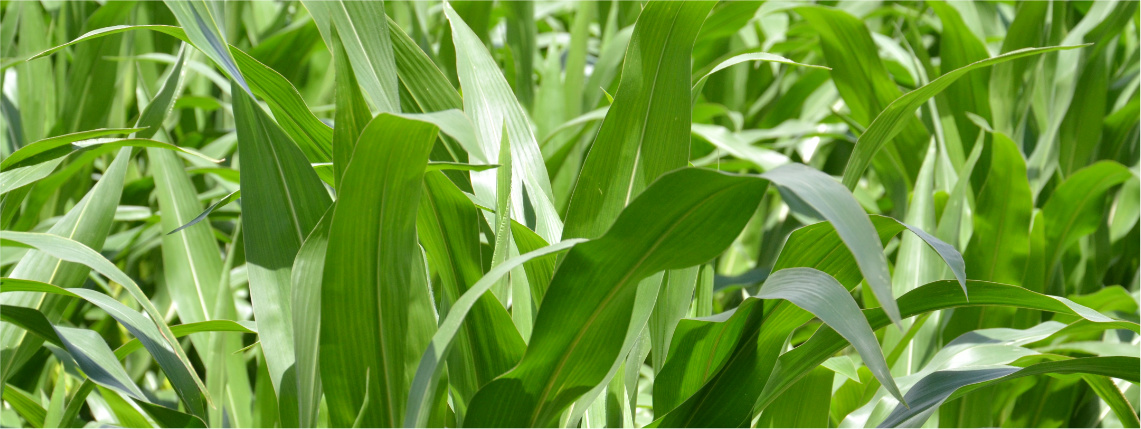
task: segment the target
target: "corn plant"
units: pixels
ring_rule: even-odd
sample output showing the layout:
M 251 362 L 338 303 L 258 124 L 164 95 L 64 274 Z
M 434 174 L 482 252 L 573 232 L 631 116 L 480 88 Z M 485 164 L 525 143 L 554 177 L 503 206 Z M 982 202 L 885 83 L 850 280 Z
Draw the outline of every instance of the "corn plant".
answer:
M 994 1 L 990 2 L 376 1 L 44 1 L 1 2 L 0 265 L 0 425 L 11 427 L 1139 427 L 1139 127 L 1141 28 L 1137 2 Z

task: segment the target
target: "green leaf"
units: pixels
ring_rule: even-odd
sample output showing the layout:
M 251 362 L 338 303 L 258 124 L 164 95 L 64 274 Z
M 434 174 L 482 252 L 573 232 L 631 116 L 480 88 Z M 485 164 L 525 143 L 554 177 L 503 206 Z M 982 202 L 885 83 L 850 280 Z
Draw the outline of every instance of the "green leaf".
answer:
M 496 170 L 496 198 L 494 232 L 494 242 L 491 263 L 492 268 L 506 260 L 510 254 L 511 236 L 511 213 L 510 196 L 512 192 L 512 168 L 509 136 L 505 126 L 499 150 L 498 162 L 503 167 Z M 512 317 L 524 338 L 528 338 L 530 334 L 530 301 L 529 297 L 525 302 L 510 300 L 515 303 L 512 307 Z M 492 291 L 500 302 L 509 302 L 509 291 L 514 296 L 514 289 L 509 290 L 511 284 L 505 279 L 499 281 Z M 526 319 L 522 326 L 518 317 L 518 306 L 525 306 Z
M 99 334 L 91 330 L 54 326 L 55 330 L 68 352 L 78 365 L 91 380 L 100 385 L 138 400 L 146 402 L 152 402 L 131 379 L 121 364 Z
M 942 94 L 946 101 L 950 116 L 954 118 L 958 136 L 963 146 L 961 149 L 948 148 L 948 151 L 962 150 L 958 153 L 969 153 L 977 135 L 983 132 L 966 117 L 967 113 L 975 114 L 989 121 L 992 117 L 990 108 L 989 83 L 990 74 L 983 70 L 975 70 L 950 84 Z M 989 54 L 984 43 L 970 31 L 959 11 L 945 2 L 940 1 L 929 3 L 943 25 L 939 48 L 940 69 L 946 71 L 957 69 L 988 58 Z
M 95 339 L 101 343 L 102 339 L 92 331 L 52 326 L 42 314 L 32 309 L 5 306 L 5 321 L 14 321 L 48 341 L 66 347 L 89 376 L 98 383 L 144 401 L 153 401 L 139 392 L 134 392 L 131 388 L 137 389 L 128 377 L 119 377 L 116 373 L 123 368 L 117 363 L 111 364 L 99 349 L 109 349 L 105 344 L 94 344 Z M 137 336 L 117 349 L 109 358 L 120 361 L 133 352 L 146 347 L 164 366 L 168 361 L 170 353 L 160 334 L 146 318 L 122 304 L 100 293 L 80 288 L 70 290 L 44 283 L 15 279 L 3 279 L 3 292 L 28 291 L 42 292 L 83 299 L 105 310 Z M 223 331 L 257 333 L 249 327 L 227 320 L 218 320 L 180 325 L 169 328 L 173 339 L 200 332 L 219 332 Z M 69 339 L 61 329 L 68 329 L 74 337 Z M 88 338 L 90 332 L 94 339 Z
M 162 236 L 163 275 L 181 321 L 185 323 L 205 322 L 216 319 L 233 320 L 239 317 L 234 298 L 228 286 L 222 282 L 223 263 L 211 227 L 185 228 L 179 226 L 195 224 L 191 216 L 203 211 L 196 190 L 180 159 L 171 152 L 157 149 L 147 149 L 160 211 L 162 229 L 173 231 Z M 211 424 L 222 424 L 224 413 L 234 425 L 253 423 L 247 407 L 232 405 L 249 399 L 250 385 L 243 357 L 232 352 L 242 348 L 242 338 L 237 335 L 210 335 L 191 339 L 206 368 L 208 386 L 214 397 L 229 398 L 217 412 L 211 413 Z M 155 97 L 140 115 L 138 126 L 147 128 L 141 135 L 153 135 L 161 130 L 162 120 L 173 105 L 175 96 L 181 91 L 182 83 L 181 65 L 185 55 L 185 46 L 179 59 Z
M 142 128 L 124 128 L 122 129 L 99 129 L 68 134 L 48 138 L 27 144 L 0 162 L 0 171 L 7 171 L 21 165 L 28 165 L 46 161 L 55 158 L 37 158 L 37 156 L 61 147 L 65 147 L 73 143 L 110 135 L 135 133 L 142 130 Z
M 1125 167 L 1113 161 L 1102 161 L 1076 171 L 1055 190 L 1042 209 L 1045 219 L 1045 229 L 1047 244 L 1046 253 L 1047 285 L 1051 284 L 1056 271 L 1051 268 L 1059 265 L 1064 251 L 1077 242 L 1077 240 L 1094 232 L 1101 225 L 1106 223 L 1104 211 L 1106 197 L 1112 188 L 1133 177 L 1132 173 Z
M 229 49 L 245 77 L 247 78 L 254 95 L 263 98 L 282 128 L 297 144 L 310 162 L 331 162 L 333 149 L 332 150 L 333 131 L 310 111 L 294 86 L 276 71 L 266 66 L 241 50 L 231 46 Z
M 193 219 L 188 222 L 169 232 L 166 234 L 173 234 L 198 223 L 205 219 L 215 210 L 241 198 L 241 191 L 237 190 L 228 194 L 215 203 L 209 206 Z
M 709 2 L 650 2 L 641 12 L 627 51 L 618 92 L 585 159 L 567 209 L 565 237 L 595 238 L 602 235 L 631 201 L 650 183 L 664 173 L 687 165 L 690 144 L 689 133 L 691 111 L 689 79 L 691 52 L 697 33 L 713 4 Z
M 832 68 L 832 80 L 849 111 L 852 120 L 861 127 L 867 127 L 901 93 L 879 56 L 879 50 L 865 22 L 842 10 L 818 6 L 806 6 L 795 9 L 819 35 L 821 48 L 828 66 Z M 893 201 L 900 205 L 906 205 L 906 194 L 921 164 L 923 151 L 929 140 L 921 123 L 912 116 L 899 122 L 903 135 L 886 148 L 884 157 L 877 162 L 876 171 L 889 192 L 894 194 Z M 844 184 L 850 189 L 854 189 L 845 176 Z M 849 162 L 856 156 L 858 150 L 853 152 Z
M 193 369 L 182 347 L 172 341 L 174 337 L 155 306 L 134 281 L 117 267 L 94 250 L 76 241 L 50 234 L 3 231 L 2 239 L 33 247 L 54 257 L 71 262 L 82 263 L 123 286 L 128 292 L 143 308 L 149 319 L 100 293 L 78 288 L 71 291 L 98 305 L 126 326 L 134 335 L 142 340 L 172 382 L 179 395 L 194 415 L 204 416 L 203 401 L 199 393 L 208 395 L 205 387 Z
M 402 104 L 407 111 L 434 112 L 452 109 L 461 109 L 463 105 L 460 95 L 429 56 L 389 17 L 388 26 L 401 88 L 411 97 L 401 97 Z
M 67 47 L 84 41 L 120 33 L 133 30 L 139 30 L 143 29 L 157 31 L 179 39 L 188 43 L 192 43 L 182 28 L 173 26 L 163 25 L 115 25 L 96 29 L 87 32 L 77 38 L 66 43 L 49 48 L 34 55 L 24 61 L 29 61 L 45 57 Z M 5 68 L 13 64 L 5 63 Z
M 429 262 L 441 279 L 435 294 L 442 317 L 450 317 L 451 313 L 463 308 L 458 300 L 484 277 L 480 238 L 483 214 L 457 186 L 440 173 L 428 173 L 425 177 L 425 189 L 417 215 L 417 232 Z M 448 369 L 448 382 L 453 392 L 452 400 L 457 420 L 461 422 L 469 401 L 482 386 L 513 367 L 523 355 L 525 343 L 504 307 L 493 295 L 484 294 L 466 311 L 470 313 L 454 336 L 454 350 L 446 355 Z M 431 398 L 432 394 L 416 393 L 420 389 L 431 388 L 428 381 L 420 376 L 413 384 L 413 390 L 405 420 L 427 418 L 418 411 L 427 411 L 428 402 L 416 403 Z M 541 241 L 534 233 L 512 222 L 514 236 L 517 242 L 525 236 Z M 525 252 L 537 249 L 520 245 L 520 251 Z M 553 260 L 547 273 L 547 280 L 553 269 Z M 532 264 L 541 259 L 551 259 L 540 257 L 526 263 Z M 528 236 L 521 235 L 521 231 L 529 232 Z M 539 247 L 547 246 L 544 241 Z
M 846 289 L 832 277 L 818 270 L 810 268 L 789 268 L 772 273 L 756 296 L 763 299 L 785 299 L 813 314 L 848 340 L 859 353 L 864 362 L 880 382 L 898 399 L 905 401 L 891 374 L 875 336 L 859 308 Z
M 37 310 L 25 307 L 3 305 L 5 306 L 0 306 L 0 319 L 19 327 L 29 332 L 54 345 L 62 347 L 62 343 L 52 326 L 44 314 Z M 5 285 L 14 279 L 4 279 Z M 9 292 L 9 287 L 4 289 Z
M 834 372 L 824 367 L 817 367 L 807 376 L 799 381 L 782 394 L 773 407 L 774 412 L 763 413 L 755 427 L 829 427 L 829 410 L 831 403 Z
M 180 147 L 164 142 L 141 138 L 96 138 L 92 139 L 48 145 L 41 145 L 31 144 L 14 153 L 13 157 L 17 158 L 18 162 L 10 163 L 8 168 L 3 169 L 7 172 L 23 167 L 44 163 L 80 150 L 88 150 L 92 148 L 97 148 L 106 151 L 117 148 L 130 147 L 159 148 L 184 153 L 214 163 L 221 163 L 221 160 L 213 159 L 194 150 Z M 5 192 L 11 189 L 7 188 L 22 186 L 22 185 L 9 185 L 5 187 Z
M 465 426 L 528 426 L 553 424 L 563 409 L 604 379 L 608 368 L 617 360 L 631 315 L 639 280 L 661 270 L 682 268 L 699 264 L 721 252 L 743 227 L 763 193 L 766 183 L 756 178 L 729 176 L 710 171 L 686 169 L 666 175 L 635 200 L 605 236 L 577 246 L 566 255 L 544 298 L 527 352 L 516 368 L 484 387 L 471 402 Z M 707 219 L 719 219 L 714 224 Z
M 198 333 L 221 332 L 236 332 L 256 334 L 256 329 L 252 322 L 238 322 L 227 320 L 212 320 L 208 321 L 188 323 L 171 326 L 171 331 L 177 339 L 192 334 Z M 125 343 L 115 350 L 116 357 L 121 360 L 133 353 L 143 348 L 143 343 L 136 338 Z
M 1138 368 L 1141 364 L 1137 358 L 1117 357 L 1091 357 L 1039 363 L 1023 368 L 1008 366 L 993 368 L 958 371 L 940 371 L 923 378 L 908 393 L 910 408 L 901 406 L 896 408 L 879 427 L 913 427 L 921 425 L 941 404 L 953 396 L 960 396 L 985 384 L 992 384 L 1021 377 L 1045 374 L 1090 374 L 1107 376 L 1125 379 L 1136 383 L 1138 379 Z
M 752 61 L 764 61 L 827 70 L 831 70 L 830 68 L 822 66 L 806 64 L 802 64 L 781 56 L 764 52 L 754 52 L 736 55 L 725 60 L 717 64 L 694 81 L 691 92 L 694 101 L 702 90 L 707 79 L 714 74 L 729 67 L 742 63 Z
M 934 282 L 916 289 L 899 298 L 902 315 L 908 317 L 942 309 L 962 307 L 998 306 L 1026 308 L 1075 316 L 1110 327 L 1138 332 L 1141 328 L 1136 323 L 1117 321 L 1067 299 L 1041 294 L 1016 286 L 981 281 L 969 280 L 968 285 L 970 300 L 965 299 L 958 284 L 952 281 L 942 281 Z M 764 393 L 758 398 L 753 408 L 755 414 L 768 406 L 780 393 L 798 379 L 848 344 L 845 340 L 829 328 L 822 327 L 812 338 L 795 349 L 780 356 L 777 366 L 765 385 Z M 872 329 L 878 329 L 886 326 L 891 322 L 879 308 L 863 311 Z
M 123 188 L 123 183 L 132 149 L 124 148 L 104 172 L 100 181 L 57 222 L 47 232 L 75 241 L 96 249 L 101 249 L 108 235 Z M 14 278 L 32 280 L 70 287 L 81 286 L 91 269 L 82 264 L 67 262 L 44 252 L 33 251 L 26 254 L 6 276 Z M 1 373 L 5 382 L 43 343 L 38 339 L 26 338 L 22 331 L 0 324 L 0 340 L 6 353 L 11 353 L 3 360 Z M 62 318 L 63 304 L 58 298 L 37 293 L 22 293 L 5 295 L 0 300 L 3 304 L 35 308 L 43 312 L 52 323 Z
M 334 54 L 336 97 L 335 126 L 333 132 L 333 161 L 336 181 L 340 181 L 348 164 L 352 157 L 354 149 L 361 132 L 373 117 L 361 92 L 352 68 L 350 60 L 341 41 L 339 30 L 332 29 L 332 47 Z
M 668 272 L 648 323 L 650 341 L 654 350 L 652 362 L 655 373 L 659 373 L 667 361 L 668 353 L 671 349 L 672 338 L 679 322 L 689 311 L 696 287 L 700 267 L 692 267 Z
M 164 0 L 164 2 L 177 19 L 190 41 L 225 71 L 227 75 L 248 93 L 250 89 L 246 82 L 229 50 L 225 35 L 222 31 L 220 25 L 225 25 L 225 18 L 222 13 L 222 5 L 199 0 Z
M 142 110 L 136 123 L 136 127 L 145 127 L 145 129 L 135 133 L 134 138 L 151 138 L 162 129 L 163 122 L 174 106 L 175 98 L 183 91 L 184 68 L 183 68 L 187 54 L 186 45 L 181 45 L 179 52 L 178 59 L 173 66 L 169 69 L 167 77 L 149 104 Z
M 531 207 L 534 214 L 534 230 L 548 242 L 556 242 L 562 232 L 562 222 L 555 208 L 549 178 L 528 117 L 484 45 L 456 13 L 450 4 L 445 4 L 444 11 L 451 25 L 453 41 L 456 47 L 459 78 L 464 90 L 464 112 L 473 118 L 479 151 L 469 152 L 469 156 L 486 164 L 493 159 L 498 159 L 499 149 L 505 132 L 511 142 L 513 192 L 511 196 L 512 218 L 526 224 L 525 207 Z M 490 172 L 473 172 L 471 176 L 476 196 L 487 204 L 495 200 L 495 175 Z
M 737 308 L 712 316 L 680 320 L 671 342 L 667 361 L 654 379 L 653 405 L 657 415 L 661 416 L 674 409 L 696 392 L 727 363 L 733 350 L 752 333 L 756 332 L 763 318 L 759 299 L 745 299 Z
M 352 161 L 345 172 L 339 198 L 332 216 L 321 297 L 320 365 L 322 382 L 326 391 L 340 394 L 327 396 L 331 423 L 335 426 L 349 426 L 360 412 L 362 427 L 395 426 L 402 422 L 412 370 L 436 326 L 421 253 L 416 242 L 415 221 L 425 167 L 438 130 L 434 125 L 382 113 L 361 132 Z M 366 386 L 360 383 L 360 374 L 367 372 L 374 374 Z M 363 336 L 377 341 L 359 341 Z
M 882 246 L 876 236 L 875 229 L 855 198 L 833 179 L 821 172 L 801 164 L 790 164 L 761 175 L 778 185 L 787 204 L 794 210 L 802 210 L 830 221 L 845 245 L 851 250 L 856 262 L 875 296 L 892 320 L 898 325 L 900 320 L 898 308 L 892 295 L 891 280 Z
M 31 424 L 38 427 L 43 427 L 43 422 L 46 416 L 46 411 L 43 406 L 30 397 L 29 394 L 13 386 L 5 386 L 3 393 L 3 400 L 8 404 Z
M 338 33 L 355 75 L 375 109 L 382 113 L 400 113 L 400 102 L 398 90 L 396 65 L 383 1 L 360 2 L 334 0 L 336 1 L 304 1 L 305 8 L 311 13 L 321 32 L 327 46 L 332 49 L 335 43 L 332 35 L 334 30 Z
M 479 302 L 488 299 L 487 293 L 498 280 L 515 268 L 535 258 L 565 250 L 585 241 L 584 239 L 570 239 L 558 243 L 540 248 L 509 259 L 492 269 L 475 283 L 461 296 L 452 305 L 420 361 L 412 384 L 404 423 L 405 427 L 422 427 L 427 420 L 428 402 L 435 384 L 433 378 L 438 377 L 443 362 L 451 349 L 453 339 L 460 333 L 461 325 Z
M 331 201 L 323 185 L 301 151 L 255 102 L 252 97 L 242 91 L 233 91 L 235 120 L 239 142 L 238 152 L 242 162 L 241 187 L 244 192 L 242 222 L 254 317 L 262 324 L 259 334 L 274 388 L 280 403 L 282 425 L 296 425 L 296 373 L 289 370 L 295 362 L 292 326 L 291 281 L 291 267 L 304 239 L 317 223 Z
M 853 189 L 866 168 L 871 162 L 877 151 L 902 130 L 916 109 L 922 104 L 947 88 L 959 78 L 972 71 L 1017 59 L 1049 52 L 1080 48 L 1089 45 L 1072 45 L 1021 49 L 976 62 L 945 73 L 931 82 L 892 101 L 872 122 L 864 133 L 860 136 L 844 171 L 843 182 L 849 189 Z
M 1029 185 L 1026 178 L 1024 161 L 1015 143 L 1002 135 L 995 135 L 990 151 L 990 169 L 977 195 L 974 218 L 974 231 L 964 256 L 967 264 L 971 271 L 968 276 L 972 278 L 1010 284 L 1020 284 L 1029 250 L 1029 230 L 1032 201 Z
M 536 44 L 537 32 L 535 26 L 535 7 L 533 1 L 523 0 L 503 4 L 504 11 L 507 16 L 506 41 L 511 53 L 513 61 L 515 80 L 512 84 L 516 97 L 525 108 L 529 108 L 534 104 L 533 75 L 534 69 L 533 64 L 537 49 Z M 461 56 L 459 43 L 456 43 L 457 59 Z
M 296 353 L 295 373 L 297 373 L 299 409 L 299 424 L 303 427 L 312 427 L 316 426 L 322 391 L 319 365 L 321 312 L 321 295 L 330 225 L 335 204 L 327 211 L 305 240 L 296 256 L 291 274 L 291 302 L 305 303 L 294 308 L 293 317 L 293 336 Z

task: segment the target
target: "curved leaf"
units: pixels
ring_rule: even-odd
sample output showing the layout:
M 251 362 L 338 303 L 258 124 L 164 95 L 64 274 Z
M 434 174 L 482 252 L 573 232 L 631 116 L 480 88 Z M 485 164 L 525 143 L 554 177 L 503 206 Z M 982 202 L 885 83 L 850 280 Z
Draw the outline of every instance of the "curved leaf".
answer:
M 902 401 L 905 401 L 894 381 L 875 336 L 856 303 L 846 289 L 832 277 L 818 270 L 810 268 L 789 268 L 772 273 L 756 296 L 765 299 L 784 299 L 812 313 L 850 342 L 859 353 L 870 370 L 891 393 Z
M 875 155 L 886 143 L 902 130 L 907 118 L 911 118 L 915 110 L 926 101 L 943 91 L 959 78 L 972 71 L 1004 62 L 1049 52 L 1074 49 L 1090 45 L 1081 45 L 1018 49 L 998 56 L 975 62 L 948 72 L 933 80 L 929 83 L 896 99 L 879 113 L 864 133 L 860 136 L 844 171 L 843 184 L 853 190 L 860 177 Z
M 898 325 L 900 320 L 899 311 L 892 293 L 890 276 L 887 266 L 887 260 L 874 228 L 858 202 L 838 183 L 826 174 L 801 164 L 790 164 L 765 173 L 760 176 L 772 181 L 779 186 L 786 202 L 795 210 L 805 210 L 811 215 L 816 215 L 830 221 L 845 245 L 851 250 L 856 262 L 875 296 L 892 320 Z
M 204 412 L 202 398 L 199 394 L 207 395 L 205 387 L 197 375 L 180 345 L 174 342 L 174 336 L 154 305 L 133 280 L 103 256 L 81 243 L 51 234 L 4 231 L 1 239 L 24 244 L 62 260 L 84 264 L 123 286 L 134 299 L 143 307 L 149 319 L 101 293 L 78 288 L 70 291 L 98 305 L 118 320 L 140 339 L 159 363 L 181 397 L 193 414 L 202 416 Z
M 1047 374 L 1072 374 L 1076 373 L 1108 376 L 1124 379 L 1138 383 L 1138 369 L 1141 365 L 1141 359 L 1126 357 L 1091 357 L 1039 363 L 1023 368 L 1004 366 L 994 368 L 957 371 L 939 371 L 925 377 L 913 386 L 906 396 L 910 407 L 898 406 L 879 427 L 920 427 L 942 403 L 954 396 L 960 396 L 985 384 L 990 384 L 1027 376 Z
M 493 268 L 453 303 L 446 318 L 441 322 L 439 328 L 420 361 L 411 387 L 404 427 L 423 427 L 427 421 L 428 402 L 433 395 L 435 380 L 458 332 L 461 324 L 480 298 L 484 296 L 497 281 L 513 269 L 535 258 L 562 251 L 588 240 L 582 239 L 569 239 L 558 243 L 540 248 L 509 259 Z
M 483 388 L 472 401 L 465 426 L 521 426 L 550 425 L 570 403 L 602 381 L 609 367 L 619 356 L 622 341 L 629 323 L 639 280 L 659 271 L 697 265 L 720 253 L 733 239 L 751 215 L 766 186 L 765 182 L 756 178 L 726 175 L 706 170 L 685 169 L 665 175 L 632 203 L 605 236 L 577 246 L 565 256 L 543 300 L 527 352 L 516 368 Z

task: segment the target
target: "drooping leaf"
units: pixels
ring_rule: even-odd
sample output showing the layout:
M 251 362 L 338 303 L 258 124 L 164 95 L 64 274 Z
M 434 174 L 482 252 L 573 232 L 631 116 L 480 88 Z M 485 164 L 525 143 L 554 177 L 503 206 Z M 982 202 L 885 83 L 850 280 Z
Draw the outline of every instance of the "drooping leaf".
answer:
M 861 272 L 878 300 L 894 322 L 899 323 L 899 312 L 892 295 L 891 282 L 887 267 L 887 261 L 873 227 L 856 200 L 837 182 L 819 171 L 800 164 L 790 164 L 761 175 L 778 185 L 786 202 L 795 210 L 804 210 L 830 221 L 846 246 L 851 249 Z
M 2 239 L 27 245 L 56 258 L 85 265 L 123 286 L 142 307 L 149 318 L 100 293 L 77 288 L 72 291 L 106 310 L 129 329 L 136 337 L 140 338 L 171 380 L 180 397 L 194 415 L 204 415 L 203 395 L 207 394 L 205 387 L 194 371 L 185 353 L 177 343 L 173 343 L 174 336 L 154 305 L 133 280 L 117 267 L 91 248 L 70 239 L 50 234 L 6 231 L 2 235 Z
M 120 199 L 131 150 L 125 147 L 105 171 L 101 180 L 54 225 L 47 232 L 75 241 L 96 249 L 101 249 L 110 231 L 113 215 Z M 6 276 L 14 278 L 40 281 L 65 287 L 75 287 L 81 285 L 90 270 L 86 265 L 64 261 L 47 253 L 34 251 L 24 255 Z M 10 326 L 0 324 L 0 340 L 6 353 L 10 353 L 3 361 L 0 376 L 6 382 L 13 372 L 26 362 L 42 343 L 39 339 L 27 338 L 23 332 Z M 36 308 L 46 315 L 50 322 L 58 321 L 63 311 L 62 303 L 58 298 L 37 293 L 20 293 L 3 296 L 0 300 L 3 304 Z
M 820 271 L 810 268 L 790 268 L 775 272 L 766 280 L 756 297 L 766 299 L 784 299 L 812 313 L 847 339 L 860 354 L 865 363 L 880 382 L 897 398 L 904 400 L 891 374 L 875 336 L 859 308 L 846 289 L 832 277 Z
M 941 404 L 958 392 L 964 387 L 985 383 L 990 384 L 1021 377 L 1044 374 L 1090 374 L 1116 377 L 1138 382 L 1138 368 L 1141 364 L 1137 358 L 1117 357 L 1090 357 L 1040 363 L 1023 368 L 1004 366 L 996 368 L 961 371 L 943 371 L 932 374 L 919 381 L 908 393 L 910 408 L 899 406 L 879 427 L 911 427 L 921 425 L 935 410 Z

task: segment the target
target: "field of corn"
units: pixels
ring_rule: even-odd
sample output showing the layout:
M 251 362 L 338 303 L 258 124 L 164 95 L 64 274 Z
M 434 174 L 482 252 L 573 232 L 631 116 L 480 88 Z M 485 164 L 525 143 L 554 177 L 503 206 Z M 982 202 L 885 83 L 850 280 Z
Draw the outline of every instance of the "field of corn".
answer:
M 0 369 L 3 427 L 1139 427 L 1139 130 L 1141 23 L 1137 1 L 854 2 L 290 1 L 4 1 L 0 2 L 0 140 Z

